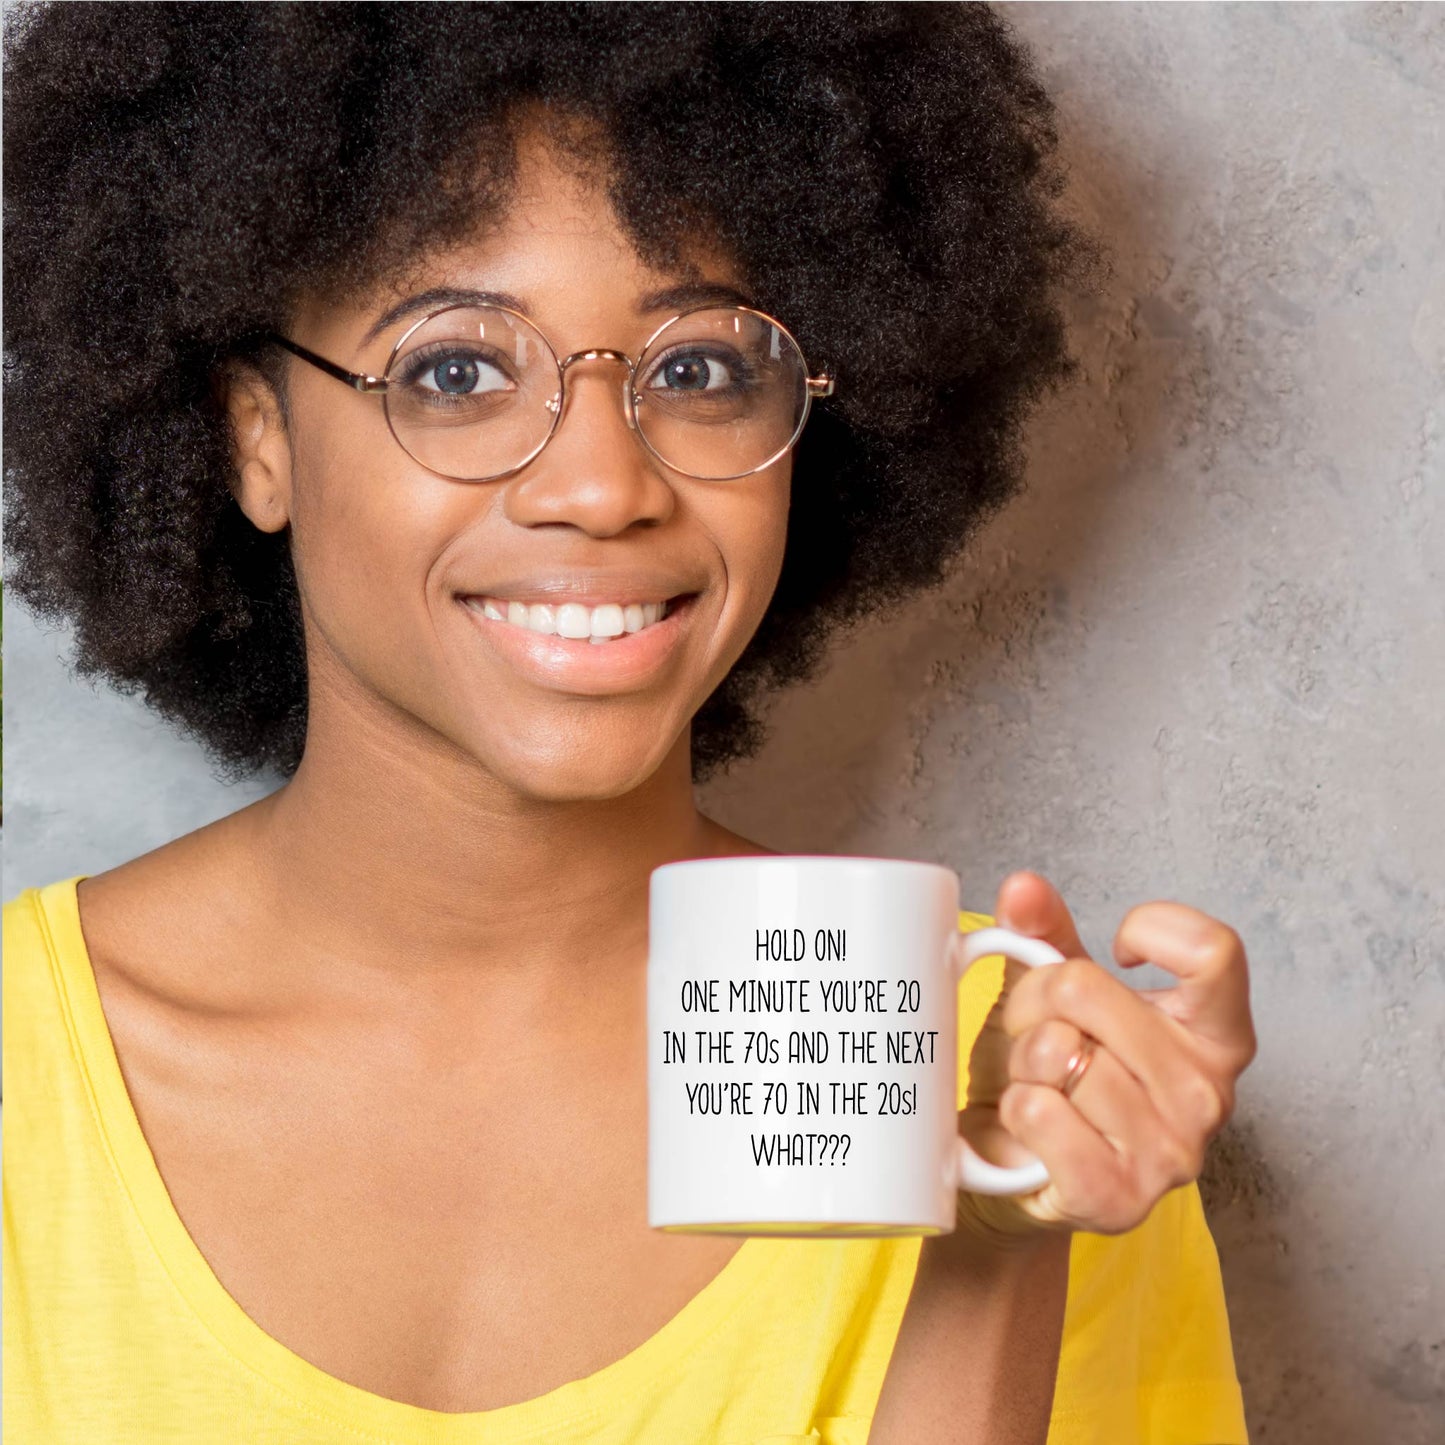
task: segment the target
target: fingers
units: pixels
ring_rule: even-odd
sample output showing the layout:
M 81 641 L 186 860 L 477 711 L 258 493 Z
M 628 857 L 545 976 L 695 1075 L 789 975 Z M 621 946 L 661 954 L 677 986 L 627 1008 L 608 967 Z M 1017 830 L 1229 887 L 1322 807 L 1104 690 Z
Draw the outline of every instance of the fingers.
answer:
M 1236 931 L 1197 908 L 1171 900 L 1154 900 L 1129 910 L 1113 941 L 1114 959 L 1126 968 L 1150 961 L 1180 980 L 1174 988 L 1148 991 L 1149 1003 L 1219 1050 L 1222 1063 L 1236 1075 L 1256 1056 L 1257 1043 L 1250 1012 L 1247 955 Z M 1070 958 L 1087 956 L 1072 916 L 1057 889 L 1043 876 L 1025 869 L 1010 874 L 999 888 L 994 916 L 1001 925 L 1046 940 Z
M 1140 904 L 1127 914 L 1113 942 L 1114 957 L 1124 968 L 1151 961 L 1178 980 L 1171 988 L 1134 990 L 1088 956 L 1059 892 L 1037 873 L 1015 872 L 1000 887 L 995 916 L 1000 925 L 1048 942 L 1066 956 L 1064 962 L 1033 969 L 1007 959 L 1003 992 L 986 1019 L 970 1060 L 969 1107 L 962 1116 L 1013 1136 L 1007 1147 L 1035 1153 L 1050 1171 L 1050 1183 L 1037 1193 L 1009 1201 L 1011 1207 L 1044 1224 L 1113 1234 L 1136 1227 L 1163 1194 L 1198 1177 L 1208 1142 L 1233 1112 L 1236 1079 L 1256 1054 L 1257 1045 L 1249 1007 L 1248 965 L 1240 938 L 1231 928 L 1196 909 L 1169 900 Z M 1097 1041 L 1090 1062 L 1066 1097 L 1061 1090 L 1085 1034 Z
M 1010 1064 L 1015 1080 L 1000 1101 L 999 1121 L 1049 1166 L 1053 1188 L 1039 1201 L 1040 1219 L 1054 1216 L 1107 1234 L 1135 1227 L 1164 1193 L 1195 1178 L 1203 1165 L 1204 1139 L 1197 1131 L 1182 1137 L 1161 1116 L 1141 1084 L 1108 1049 L 1098 1046 L 1070 1096 L 1058 1089 L 1084 1036 L 1075 1026 L 1056 1019 L 1046 1021 L 1014 1040 Z
M 1133 1076 L 1165 1127 L 1180 1140 L 1208 1140 L 1232 1113 L 1234 1075 L 1201 1055 L 1187 1027 L 1157 1009 L 1091 959 L 1077 958 L 1031 971 L 1012 988 L 1003 1012 L 1003 1024 L 1016 1043 L 1051 1019 L 1092 1035 L 1117 1067 Z M 1058 1088 L 1077 1038 L 1059 1058 L 1064 1038 L 1055 1030 L 1034 1038 L 1026 1047 L 1033 1079 Z M 1098 1055 L 1073 1096 L 1077 1099 L 1103 1060 Z
M 1105 1053 L 1099 1053 L 1073 1096 L 1078 1098 L 1092 1081 L 1095 1108 L 1115 1117 L 1115 1127 L 1123 1130 L 1126 1148 L 1116 1148 L 1058 1089 L 1039 1083 L 1015 1083 L 1004 1093 L 999 1112 L 1001 1123 L 1048 1166 L 1051 1181 L 1035 1195 L 1024 1197 L 1019 1203 L 1043 1222 L 1061 1219 L 1100 1234 L 1122 1233 L 1139 1225 L 1165 1192 L 1196 1177 L 1190 1152 L 1154 1117 L 1137 1081 Z M 1093 1076 L 1105 1064 L 1100 1080 Z
M 1063 1096 L 1061 1087 L 1072 1060 L 1086 1036 L 1074 1026 L 1058 1019 L 1045 1021 L 1013 1041 L 1010 1064 L 1014 1082 L 1052 1086 L 1127 1161 L 1138 1161 L 1148 1173 L 1151 1159 L 1165 1173 L 1181 1167 L 1189 1171 L 1174 1183 L 1184 1183 L 1196 1176 L 1203 1164 L 1204 1140 L 1202 1131 L 1191 1127 L 1184 1134 L 1170 1126 L 1138 1080 L 1104 1047 L 1098 1046 L 1071 1092 Z
M 1178 978 L 1178 987 L 1153 993 L 1157 1006 L 1198 1035 L 1224 1050 L 1236 1073 L 1253 1059 L 1257 1046 L 1250 1013 L 1248 965 L 1242 942 L 1233 929 L 1199 910 L 1175 901 L 1157 900 L 1133 907 L 1123 920 L 1113 942 L 1114 959 L 1127 968 L 1149 961 Z
M 1057 889 L 1041 875 L 1021 869 L 1006 877 L 998 890 L 994 914 L 999 925 L 1030 936 L 1045 939 L 1067 957 L 1086 954 L 1071 913 Z

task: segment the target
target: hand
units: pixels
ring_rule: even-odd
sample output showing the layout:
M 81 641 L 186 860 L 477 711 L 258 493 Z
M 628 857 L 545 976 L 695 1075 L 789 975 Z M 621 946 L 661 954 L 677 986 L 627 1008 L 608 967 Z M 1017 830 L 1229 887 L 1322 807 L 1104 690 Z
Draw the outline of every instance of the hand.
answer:
M 1003 881 L 994 907 L 997 924 L 1049 941 L 1067 961 L 1034 969 L 1007 959 L 1004 992 L 989 1014 L 970 1059 L 969 1104 L 959 1122 L 984 1156 L 1006 1165 L 1020 1161 L 1020 1144 L 1047 1164 L 1051 1182 L 1034 1194 L 1013 1198 L 960 1193 L 960 1223 L 998 1240 L 1063 1229 L 1116 1235 L 1139 1225 L 1164 1194 L 1199 1177 L 1207 1144 L 1233 1113 L 1236 1081 L 1257 1053 L 1244 948 L 1235 930 L 1192 907 L 1173 901 L 1144 902 L 1127 912 L 1113 940 L 1113 958 L 1125 968 L 1149 961 L 1173 974 L 1179 983 L 1160 989 L 1132 989 L 1086 955 L 1069 911 L 1057 890 L 1037 873 L 1016 872 Z M 1061 1092 L 1071 1059 L 1087 1035 L 1096 1041 L 1094 1056 L 1069 1096 Z

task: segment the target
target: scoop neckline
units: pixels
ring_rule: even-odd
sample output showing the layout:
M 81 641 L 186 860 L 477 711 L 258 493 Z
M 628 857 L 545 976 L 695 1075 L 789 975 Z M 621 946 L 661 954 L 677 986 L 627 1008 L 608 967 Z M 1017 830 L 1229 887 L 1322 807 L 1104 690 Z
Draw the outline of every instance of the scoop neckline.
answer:
M 118 1061 L 80 921 L 77 885 L 91 875 L 79 874 L 35 890 L 73 1041 L 117 1177 L 166 1273 L 209 1333 L 235 1358 L 305 1414 L 324 1415 L 353 1434 L 390 1445 L 483 1445 L 539 1439 L 560 1428 L 600 1415 L 607 1404 L 641 1390 L 723 1324 L 752 1287 L 772 1266 L 770 1246 L 781 1241 L 749 1235 L 716 1275 L 644 1341 L 596 1371 L 520 1401 L 479 1411 L 455 1412 L 433 1410 L 380 1395 L 331 1375 L 266 1332 L 226 1290 L 179 1217 L 139 1122 Z

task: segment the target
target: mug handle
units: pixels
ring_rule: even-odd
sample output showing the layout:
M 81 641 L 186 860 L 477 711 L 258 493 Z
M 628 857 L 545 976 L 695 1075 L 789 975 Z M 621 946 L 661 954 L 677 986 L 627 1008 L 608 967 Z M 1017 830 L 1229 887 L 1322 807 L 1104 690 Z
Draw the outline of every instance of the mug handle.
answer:
M 960 984 L 969 967 L 984 955 L 1002 954 L 1032 967 L 1046 966 L 1064 961 L 1065 955 L 1044 940 L 1023 935 L 1003 927 L 993 926 L 962 933 L 960 939 L 953 940 L 953 974 L 955 986 Z M 1020 1195 L 1034 1192 L 1050 1182 L 1046 1164 L 1031 1155 L 1029 1163 L 1010 1167 L 996 1165 L 984 1159 L 960 1136 L 957 1141 L 956 1171 L 959 1189 L 986 1195 Z

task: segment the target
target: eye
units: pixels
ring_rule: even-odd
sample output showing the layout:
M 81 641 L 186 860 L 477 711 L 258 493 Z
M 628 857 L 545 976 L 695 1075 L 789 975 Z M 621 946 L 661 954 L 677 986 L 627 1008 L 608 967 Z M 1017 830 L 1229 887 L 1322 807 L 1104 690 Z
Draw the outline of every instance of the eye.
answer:
M 688 392 L 721 391 L 728 389 L 735 384 L 735 378 L 728 362 L 723 357 L 694 349 L 674 352 L 660 360 L 648 385 L 660 389 Z
M 453 348 L 442 350 L 433 349 L 408 357 L 403 365 L 401 379 L 404 385 L 444 397 L 473 396 L 488 392 L 511 390 L 512 384 L 499 367 L 483 355 Z

